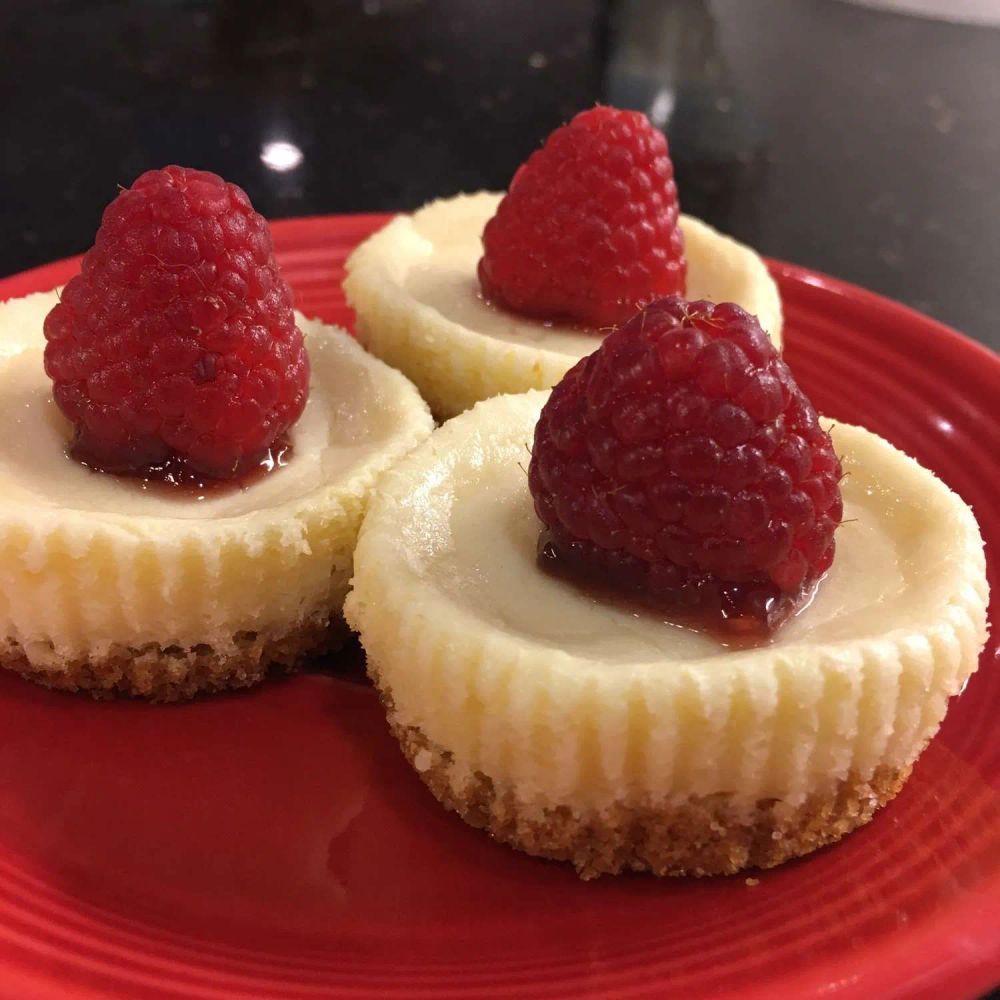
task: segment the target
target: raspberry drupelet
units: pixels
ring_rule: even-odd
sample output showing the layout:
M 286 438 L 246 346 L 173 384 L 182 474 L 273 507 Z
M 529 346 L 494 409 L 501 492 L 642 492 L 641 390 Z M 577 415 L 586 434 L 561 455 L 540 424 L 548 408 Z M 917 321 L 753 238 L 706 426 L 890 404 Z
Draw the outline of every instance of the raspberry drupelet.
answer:
M 656 298 L 685 291 L 686 268 L 673 170 L 664 136 L 640 113 L 601 106 L 582 112 L 560 128 L 517 171 L 507 193 L 483 233 L 483 254 L 477 271 L 484 297 L 521 315 L 600 328 L 624 322 L 636 309 Z
M 175 166 L 144 174 L 107 206 L 93 246 L 83 258 L 81 273 L 68 282 L 45 322 L 45 363 L 58 407 L 76 427 L 73 456 L 103 471 L 133 475 L 175 461 L 192 474 L 211 479 L 235 479 L 258 465 L 301 415 L 308 395 L 309 361 L 292 309 L 292 293 L 276 265 L 267 223 L 254 209 L 243 190 L 212 173 Z
M 737 306 L 669 297 L 653 303 L 605 339 L 598 351 L 579 362 L 552 391 L 536 427 L 528 481 L 543 528 L 541 559 L 570 574 L 600 580 L 662 610 L 735 632 L 771 632 L 799 607 L 834 560 L 834 531 L 842 519 L 841 468 L 829 435 L 820 425 L 815 411 L 754 317 Z

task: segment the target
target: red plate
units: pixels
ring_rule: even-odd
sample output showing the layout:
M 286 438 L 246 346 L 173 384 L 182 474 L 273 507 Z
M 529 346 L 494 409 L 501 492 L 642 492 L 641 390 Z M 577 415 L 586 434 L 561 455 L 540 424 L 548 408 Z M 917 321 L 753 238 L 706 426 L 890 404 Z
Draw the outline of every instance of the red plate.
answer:
M 0 994 L 20 998 L 580 997 L 653 995 L 750 997 L 972 997 L 1000 982 L 1000 679 L 996 642 L 990 642 L 977 673 L 895 803 L 840 845 L 747 882 L 744 878 L 664 881 L 630 876 L 582 883 L 565 867 L 515 854 L 443 812 L 403 762 L 370 689 L 353 681 L 312 672 L 245 693 L 166 708 L 49 693 L 12 675 L 0 676 Z M 874 429 L 933 469 L 974 505 L 992 552 L 1000 543 L 999 358 L 931 320 L 855 287 L 777 262 L 787 319 L 787 357 L 821 412 Z M 350 321 L 338 286 L 345 253 L 384 219 L 361 216 L 281 221 L 273 227 L 280 258 L 304 310 L 338 322 Z M 50 288 L 73 274 L 76 262 L 60 262 L 0 282 L 0 299 Z M 1000 593 L 995 560 L 990 583 Z

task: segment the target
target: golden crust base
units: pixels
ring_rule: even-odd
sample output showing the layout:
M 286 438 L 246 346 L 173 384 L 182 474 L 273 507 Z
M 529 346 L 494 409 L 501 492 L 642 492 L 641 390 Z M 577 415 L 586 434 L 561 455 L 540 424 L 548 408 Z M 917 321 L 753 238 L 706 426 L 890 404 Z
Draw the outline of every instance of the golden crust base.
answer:
M 682 804 L 658 807 L 617 804 L 608 809 L 581 815 L 567 806 L 528 808 L 519 803 L 510 789 L 503 789 L 483 773 L 458 777 L 451 753 L 429 741 L 420 729 L 395 722 L 390 693 L 383 691 L 391 728 L 409 762 L 438 800 L 472 826 L 489 832 L 496 840 L 535 856 L 572 863 L 583 880 L 630 870 L 665 876 L 731 875 L 746 869 L 771 868 L 835 842 L 872 819 L 877 810 L 897 795 L 912 769 L 880 766 L 868 781 L 851 776 L 840 783 L 833 794 L 813 795 L 799 808 L 787 808 L 775 800 L 760 800 L 750 815 L 735 810 L 727 794 L 690 798 Z
M 152 645 L 137 649 L 116 646 L 104 657 L 66 661 L 53 670 L 41 670 L 31 664 L 18 643 L 9 639 L 0 641 L 0 666 L 48 688 L 73 692 L 87 691 L 97 700 L 125 696 L 144 698 L 155 703 L 184 701 L 200 694 L 250 687 L 262 681 L 272 669 L 292 673 L 305 657 L 332 652 L 340 647 L 350 633 L 341 616 L 329 620 L 308 619 L 283 632 L 242 632 L 233 637 L 232 649 L 222 650 L 203 644 L 190 648 Z

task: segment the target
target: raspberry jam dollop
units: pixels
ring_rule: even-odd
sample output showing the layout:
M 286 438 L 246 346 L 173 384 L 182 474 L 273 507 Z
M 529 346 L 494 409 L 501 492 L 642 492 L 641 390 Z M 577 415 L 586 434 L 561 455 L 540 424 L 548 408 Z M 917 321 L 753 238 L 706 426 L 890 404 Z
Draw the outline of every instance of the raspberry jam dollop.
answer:
M 507 193 L 483 231 L 484 252 L 477 269 L 483 295 L 493 303 L 525 316 L 598 328 L 625 322 L 639 307 L 661 296 L 685 291 L 686 268 L 683 237 L 678 225 L 678 199 L 666 139 L 642 113 L 601 106 L 582 112 L 559 129 L 517 170 Z
M 664 612 L 713 630 L 766 636 L 802 606 L 835 557 L 834 533 L 842 518 L 841 465 L 813 407 L 755 318 L 738 306 L 668 297 L 651 304 L 606 338 L 596 352 L 580 361 L 552 391 L 536 425 L 528 482 L 543 530 L 539 559 L 546 568 L 586 581 L 597 581 Z
M 212 173 L 176 166 L 147 172 L 106 207 L 94 245 L 83 258 L 81 273 L 69 281 L 45 321 L 45 363 L 57 405 L 76 428 L 70 454 L 90 467 L 118 474 L 155 476 L 158 469 L 172 468 L 180 479 L 235 480 L 266 464 L 269 455 L 286 447 L 284 437 L 302 413 L 308 396 L 309 360 L 293 315 L 291 290 L 280 274 L 266 221 L 253 208 L 244 190 Z

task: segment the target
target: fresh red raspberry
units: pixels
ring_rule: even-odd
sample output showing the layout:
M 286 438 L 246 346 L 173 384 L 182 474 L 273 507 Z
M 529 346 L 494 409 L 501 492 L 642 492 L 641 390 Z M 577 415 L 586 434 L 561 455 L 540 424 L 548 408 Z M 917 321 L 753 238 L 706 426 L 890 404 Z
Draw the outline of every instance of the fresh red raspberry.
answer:
M 673 170 L 664 136 L 640 113 L 599 106 L 581 113 L 559 129 L 517 170 L 507 194 L 483 232 L 484 253 L 477 270 L 485 297 L 517 313 L 546 320 L 566 321 L 597 328 L 623 323 L 641 306 L 660 296 L 684 293 L 686 272 L 682 234 L 677 224 L 679 210 Z
M 536 510 L 546 529 L 543 553 L 569 572 L 607 581 L 662 609 L 690 614 L 740 630 L 773 629 L 791 614 L 834 559 L 834 531 L 842 519 L 841 468 L 828 433 L 821 428 L 814 409 L 754 317 L 737 306 L 669 297 L 653 303 L 604 340 L 598 351 L 578 363 L 552 391 L 536 426 L 528 479 Z
M 76 427 L 73 455 L 91 465 L 109 472 L 136 473 L 176 460 L 198 476 L 220 479 L 236 477 L 258 464 L 301 415 L 308 394 L 309 360 L 292 311 L 292 292 L 278 270 L 266 221 L 255 211 L 243 190 L 212 173 L 174 166 L 147 172 L 106 207 L 94 245 L 83 258 L 81 273 L 70 280 L 45 321 L 45 364 L 58 406 Z

